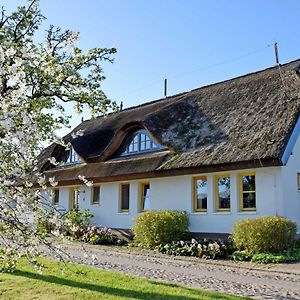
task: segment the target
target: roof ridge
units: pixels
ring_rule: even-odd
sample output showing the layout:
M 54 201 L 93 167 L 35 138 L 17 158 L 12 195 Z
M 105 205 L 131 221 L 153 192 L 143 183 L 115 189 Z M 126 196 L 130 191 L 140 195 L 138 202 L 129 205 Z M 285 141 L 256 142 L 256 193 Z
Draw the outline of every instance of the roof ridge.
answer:
M 205 85 L 194 89 L 176 94 L 163 98 L 158 99 L 143 103 L 133 106 L 126 108 L 120 111 L 110 113 L 108 115 L 121 112 L 126 111 L 133 109 L 135 109 L 149 105 L 154 104 L 161 101 L 171 100 L 173 98 L 177 97 L 182 96 L 191 92 L 206 88 L 231 81 L 238 79 L 244 78 L 250 76 L 252 76 L 256 74 L 266 72 L 266 71 L 278 68 L 277 64 L 274 66 L 270 67 L 249 73 L 244 74 L 236 77 L 232 77 L 232 78 L 220 81 Z M 282 64 L 278 65 L 281 67 L 285 67 L 290 64 L 292 64 L 298 61 L 299 61 L 300 64 L 300 60 L 299 58 L 292 61 Z
M 300 58 L 297 59 L 283 64 L 281 64 L 277 65 L 256 71 L 255 71 L 234 77 L 217 82 L 213 83 L 200 87 L 191 90 L 188 92 L 191 92 L 206 88 L 220 84 L 226 83 L 231 81 L 251 76 L 268 71 L 274 69 L 274 70 L 279 67 L 285 67 L 290 64 L 293 64 L 298 61 L 299 61 L 300 64 Z
M 93 121 L 93 120 L 101 118 L 105 116 L 105 117 L 124 112 L 124 111 L 128 111 L 136 109 L 161 102 L 171 100 L 174 98 L 188 94 L 192 92 L 197 91 L 221 84 L 222 84 L 235 80 L 243 78 L 268 71 L 274 69 L 278 68 L 277 64 L 274 66 L 270 67 L 260 70 L 249 73 L 248 73 L 235 77 L 221 81 L 216 82 L 199 87 L 188 91 L 178 93 L 173 95 L 143 103 L 128 107 L 124 109 L 108 113 L 93 119 L 84 120 L 81 124 L 85 122 Z M 292 64 L 298 61 L 299 61 L 300 64 L 300 58 L 299 58 L 292 61 L 282 64 L 278 65 L 281 67 L 285 67 L 290 64 Z

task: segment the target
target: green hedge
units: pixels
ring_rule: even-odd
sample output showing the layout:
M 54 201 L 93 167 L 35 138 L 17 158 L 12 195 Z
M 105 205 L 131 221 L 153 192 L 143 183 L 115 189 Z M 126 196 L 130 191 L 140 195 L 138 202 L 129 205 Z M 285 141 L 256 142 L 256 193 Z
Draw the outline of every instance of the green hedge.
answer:
M 174 211 L 162 210 L 160 211 L 149 211 L 145 212 L 138 216 L 136 220 L 133 228 L 134 236 L 134 242 L 139 245 L 145 248 L 153 248 L 156 246 L 185 238 L 188 232 L 188 224 L 189 226 L 188 216 L 186 212 Z
M 237 250 L 243 250 L 247 253 L 251 254 L 270 253 L 277 253 L 290 248 L 294 247 L 295 243 L 297 228 L 296 223 L 281 217 L 260 217 L 256 218 L 243 219 L 235 223 L 233 228 L 232 235 L 234 245 Z

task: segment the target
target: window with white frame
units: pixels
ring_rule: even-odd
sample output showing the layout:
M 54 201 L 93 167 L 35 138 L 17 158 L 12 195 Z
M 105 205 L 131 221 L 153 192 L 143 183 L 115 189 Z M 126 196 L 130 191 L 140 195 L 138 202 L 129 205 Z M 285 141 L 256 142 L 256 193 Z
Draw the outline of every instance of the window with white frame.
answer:
M 135 131 L 130 137 L 124 144 L 121 151 L 120 156 L 125 156 L 149 152 L 157 151 L 165 149 L 165 148 L 155 142 L 144 129 L 140 129 L 140 130 Z
M 66 150 L 66 153 L 63 160 L 65 163 L 66 164 L 76 164 L 81 162 L 81 161 L 78 155 L 72 146 L 69 150 Z

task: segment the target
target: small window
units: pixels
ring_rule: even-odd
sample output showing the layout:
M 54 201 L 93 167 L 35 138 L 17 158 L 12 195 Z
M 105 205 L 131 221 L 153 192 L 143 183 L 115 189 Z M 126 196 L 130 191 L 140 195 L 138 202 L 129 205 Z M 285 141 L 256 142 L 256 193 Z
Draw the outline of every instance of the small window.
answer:
M 92 204 L 99 204 L 100 202 L 100 186 L 94 186 L 92 192 Z
M 130 135 L 129 139 L 126 140 L 126 141 L 121 148 L 122 149 L 120 154 L 118 155 L 123 156 L 124 156 L 142 153 L 156 151 L 165 149 L 165 148 L 159 145 L 152 140 L 152 139 L 144 129 L 142 129 L 136 131 Z
M 65 151 L 66 153 L 64 155 L 63 162 L 64 160 L 65 164 L 76 164 L 81 162 L 81 161 L 78 155 L 75 151 L 73 147 L 69 148 L 71 149 Z
M 53 205 L 58 205 L 59 203 L 59 189 L 54 189 L 53 194 Z
M 216 211 L 230 211 L 230 176 L 228 175 L 219 175 L 215 177 L 215 207 Z
M 79 209 L 79 193 L 80 195 L 79 187 L 71 187 L 69 191 L 70 195 L 69 202 L 69 209 L 71 210 L 75 210 Z
M 298 184 L 297 183 L 299 193 L 300 191 L 300 173 L 298 173 L 297 176 L 297 182 Z
M 128 184 L 121 184 L 120 189 L 120 211 L 123 212 L 129 211 L 129 203 L 130 189 L 130 185 Z
M 150 184 L 148 183 L 143 183 L 142 182 L 141 187 L 140 210 L 142 211 L 149 210 L 150 208 Z
M 194 178 L 194 199 L 193 210 L 196 211 L 207 211 L 207 177 L 205 176 L 201 177 Z
M 251 211 L 256 210 L 256 189 L 255 178 L 255 174 L 251 173 L 249 174 L 241 174 L 240 177 L 240 209 L 242 210 Z

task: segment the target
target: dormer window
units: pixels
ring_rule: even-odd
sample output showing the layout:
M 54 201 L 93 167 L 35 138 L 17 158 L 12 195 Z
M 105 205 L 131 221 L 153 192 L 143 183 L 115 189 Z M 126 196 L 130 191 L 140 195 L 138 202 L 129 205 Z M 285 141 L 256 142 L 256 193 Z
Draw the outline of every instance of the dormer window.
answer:
M 128 138 L 123 146 L 121 151 L 120 156 L 124 156 L 143 153 L 148 152 L 163 150 L 165 148 L 153 141 L 153 140 L 146 131 L 146 130 L 142 129 L 137 131 L 136 131 Z
M 66 163 L 64 164 L 73 164 L 80 163 L 81 161 L 74 149 L 72 146 L 69 150 L 66 150 L 66 155 L 64 160 L 62 160 Z

